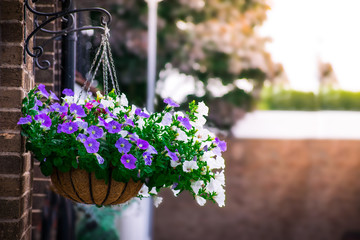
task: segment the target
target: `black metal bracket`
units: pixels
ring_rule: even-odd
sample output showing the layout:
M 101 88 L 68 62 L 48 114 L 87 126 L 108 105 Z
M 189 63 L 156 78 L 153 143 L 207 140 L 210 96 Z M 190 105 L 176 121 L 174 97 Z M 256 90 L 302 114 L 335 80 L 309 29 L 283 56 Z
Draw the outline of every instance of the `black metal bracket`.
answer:
M 34 16 L 35 29 L 26 37 L 24 44 L 24 62 L 26 53 L 33 58 L 36 65 L 39 69 L 45 70 L 49 68 L 51 64 L 48 60 L 39 61 L 39 58 L 43 55 L 44 51 L 44 46 L 50 42 L 54 40 L 59 39 L 59 37 L 68 35 L 72 33 L 87 30 L 98 30 L 105 31 L 106 27 L 110 25 L 112 18 L 110 13 L 106 9 L 96 7 L 92 8 L 71 9 L 72 4 L 71 0 L 59 0 L 62 4 L 62 10 L 57 12 L 48 13 L 38 11 L 31 7 L 29 1 L 33 3 L 37 2 L 38 0 L 24 0 L 24 11 L 29 10 Z M 79 27 L 75 25 L 75 14 L 80 12 L 97 12 L 101 13 L 100 26 L 81 26 Z M 38 32 L 42 32 L 52 37 L 38 45 L 34 46 L 31 51 L 29 48 L 29 43 Z M 61 21 L 66 22 L 66 28 L 57 31 L 53 31 L 45 28 L 49 23 L 54 23 L 57 19 L 61 19 Z M 45 19 L 40 22 L 37 18 L 40 16 Z

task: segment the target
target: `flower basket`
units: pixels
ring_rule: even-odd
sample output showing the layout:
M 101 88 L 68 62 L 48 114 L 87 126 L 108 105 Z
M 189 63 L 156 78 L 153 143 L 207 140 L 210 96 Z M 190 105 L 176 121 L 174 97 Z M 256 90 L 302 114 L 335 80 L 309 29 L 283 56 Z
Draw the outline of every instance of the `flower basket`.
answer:
M 221 207 L 225 205 L 225 179 L 224 172 L 225 164 L 222 154 L 226 149 L 226 144 L 204 127 L 209 108 L 203 103 L 189 103 L 189 112 L 174 111 L 179 105 L 169 98 L 164 100 L 167 105 L 163 111 L 150 113 L 145 109 L 129 104 L 125 94 L 120 94 L 110 50 L 107 33 L 105 34 L 90 70 L 90 84 L 84 86 L 77 99 L 71 89 L 64 89 L 61 101 L 53 92 L 48 92 L 42 84 L 31 90 L 23 100 L 22 116 L 18 123 L 22 128 L 22 133 L 27 139 L 27 149 L 32 151 L 39 162 L 42 173 L 50 177 L 59 194 L 78 202 L 100 205 L 113 205 L 123 203 L 134 197 L 154 197 L 156 205 L 161 202 L 161 197 L 156 196 L 162 188 L 170 188 L 176 196 L 183 191 L 189 191 L 200 205 L 204 205 L 207 200 L 218 203 Z M 103 64 L 104 96 L 98 92 L 96 97 L 86 94 L 85 98 L 80 98 L 86 86 L 90 87 L 101 64 Z M 108 91 L 109 82 L 114 87 L 112 91 Z
M 64 197 L 80 203 L 91 204 L 95 204 L 100 206 L 115 205 L 127 202 L 130 198 L 136 197 L 143 184 L 141 181 L 135 182 L 131 179 L 126 183 L 113 180 L 110 175 L 107 183 L 102 179 L 100 180 L 96 178 L 94 173 L 89 173 L 84 170 L 78 169 L 72 169 L 68 172 L 64 173 L 55 168 L 51 176 L 51 180 L 56 189 L 56 192 Z

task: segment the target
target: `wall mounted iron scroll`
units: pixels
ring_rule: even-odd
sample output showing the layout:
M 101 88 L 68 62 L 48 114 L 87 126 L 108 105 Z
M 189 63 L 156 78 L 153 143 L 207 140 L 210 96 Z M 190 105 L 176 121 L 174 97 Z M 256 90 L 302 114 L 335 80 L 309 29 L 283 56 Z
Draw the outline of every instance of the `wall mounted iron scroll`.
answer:
M 27 53 L 30 56 L 34 58 L 34 62 L 36 66 L 40 69 L 45 70 L 50 67 L 50 62 L 46 60 L 39 61 L 39 58 L 43 55 L 44 51 L 44 46 L 50 42 L 62 36 L 65 36 L 72 33 L 87 30 L 98 30 L 105 31 L 106 27 L 110 25 L 112 18 L 110 13 L 106 9 L 96 7 L 90 8 L 72 9 L 72 0 L 58 0 L 62 5 L 62 10 L 57 12 L 50 12 L 52 13 L 38 11 L 31 6 L 30 1 L 33 3 L 39 2 L 41 5 L 41 0 L 24 0 L 24 11 L 29 10 L 34 16 L 34 24 L 35 22 L 34 30 L 26 37 L 24 47 L 24 55 Z M 101 17 L 99 22 L 99 26 L 93 26 L 89 25 L 85 26 L 76 26 L 75 21 L 75 14 L 80 12 L 97 12 L 101 14 Z M 32 50 L 29 49 L 29 42 L 40 32 L 47 34 L 52 37 L 40 43 L 33 46 Z M 46 27 L 55 22 L 57 20 L 67 23 L 65 28 L 58 30 L 51 30 Z M 26 58 L 24 56 L 24 62 Z

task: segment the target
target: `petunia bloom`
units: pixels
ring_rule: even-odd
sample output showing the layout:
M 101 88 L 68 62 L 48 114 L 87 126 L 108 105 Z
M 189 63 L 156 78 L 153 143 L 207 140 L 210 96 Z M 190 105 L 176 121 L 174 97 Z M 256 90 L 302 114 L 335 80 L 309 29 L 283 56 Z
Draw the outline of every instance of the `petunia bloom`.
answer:
M 138 139 L 137 141 L 137 145 L 140 149 L 144 150 L 148 148 L 149 144 L 146 140 Z
M 167 152 L 167 156 L 168 156 L 174 161 L 180 160 L 179 159 L 175 152 L 171 152 L 165 145 L 165 148 Z
M 161 122 L 161 124 L 167 126 L 171 125 L 172 121 L 172 115 L 170 113 L 166 113 L 163 118 Z
M 32 122 L 32 118 L 29 114 L 28 116 L 20 118 L 20 119 L 17 124 L 19 125 L 26 124 L 30 124 Z
M 65 113 L 63 114 L 67 113 L 68 109 L 66 106 L 62 106 L 58 103 L 53 103 L 55 104 L 50 105 L 50 110 L 53 111 L 61 113 Z
M 105 127 L 108 131 L 110 133 L 117 133 L 121 131 L 122 124 L 121 124 L 114 120 L 113 120 L 108 123 L 107 124 Z
M 129 154 L 125 154 L 121 157 L 120 161 L 124 164 L 125 168 L 130 169 L 134 169 L 136 168 L 136 164 L 135 164 L 137 160 L 133 155 Z
M 45 97 L 48 98 L 49 96 L 49 94 L 45 88 L 45 85 L 41 84 L 40 83 L 38 87 L 39 91 L 36 93 L 39 93 Z
M 139 108 L 138 107 L 135 111 L 135 114 L 141 117 L 148 118 L 150 117 L 150 115 L 144 112 L 141 112 L 143 111 Z
M 63 124 L 62 125 L 62 132 L 69 134 L 71 134 L 77 131 L 78 129 L 78 125 L 74 122 L 68 122 Z
M 145 165 L 151 165 L 152 163 L 152 156 L 149 152 L 145 152 L 144 151 L 143 156 L 145 163 Z
M 190 123 L 188 118 L 184 117 L 178 116 L 177 120 L 181 122 L 184 127 L 189 130 L 193 127 L 192 126 Z
M 86 141 L 87 137 L 85 134 L 80 133 L 77 137 L 76 140 L 77 140 L 83 143 Z
M 115 144 L 115 147 L 117 147 L 119 152 L 121 153 L 125 153 L 125 154 L 129 152 L 132 146 L 132 144 L 127 140 L 123 138 L 119 138 Z
M 215 142 L 222 152 L 226 151 L 227 147 L 226 142 L 224 141 L 218 140 L 220 139 L 216 137 L 214 142 Z
M 65 95 L 68 96 L 74 96 L 74 94 L 73 90 L 69 89 L 65 89 L 61 92 Z
M 164 101 L 164 103 L 168 104 L 168 106 L 175 107 L 179 107 L 180 105 L 176 103 L 170 98 L 166 98 Z
M 91 126 L 89 127 L 88 127 L 86 131 L 89 135 L 89 137 L 96 139 L 103 137 L 104 133 L 103 129 L 99 127 L 95 126 Z
M 125 123 L 126 125 L 130 125 L 130 126 L 134 127 L 134 125 L 133 121 L 129 118 L 127 117 L 129 116 L 125 115 L 124 116 L 126 120 Z
M 38 115 L 35 115 L 34 120 L 40 122 L 42 127 L 48 128 L 50 127 L 52 123 L 50 118 L 46 113 L 42 113 Z
M 85 117 L 86 115 L 84 109 L 83 110 L 82 106 L 78 105 L 74 103 L 70 105 L 70 112 L 79 117 Z
M 104 161 L 104 158 L 97 153 L 95 153 L 96 159 L 97 157 L 98 162 L 100 165 L 104 163 L 105 159 Z
M 49 98 L 52 99 L 59 101 L 59 100 L 55 93 L 50 90 L 50 94 Z
M 88 137 L 84 143 L 85 148 L 88 153 L 94 153 L 98 152 L 100 144 L 97 140 L 90 137 Z
M 89 109 L 89 110 L 94 106 L 91 102 L 87 102 L 85 105 L 85 108 Z
M 151 154 L 158 154 L 157 150 L 151 145 L 149 145 L 147 151 L 145 151 Z

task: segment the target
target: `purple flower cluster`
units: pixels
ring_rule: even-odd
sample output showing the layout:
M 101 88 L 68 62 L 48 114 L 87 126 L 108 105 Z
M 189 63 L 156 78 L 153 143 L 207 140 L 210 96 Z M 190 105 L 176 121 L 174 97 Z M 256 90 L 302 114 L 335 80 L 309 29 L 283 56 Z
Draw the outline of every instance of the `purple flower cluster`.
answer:
M 83 110 L 82 106 L 78 105 L 74 103 L 70 105 L 70 112 L 78 117 L 86 117 L 86 115 L 84 109 Z
M 114 120 L 112 120 L 112 121 L 106 124 L 106 126 L 104 123 L 105 128 L 107 129 L 109 133 L 117 133 L 121 131 L 122 124 L 121 124 Z M 106 123 L 105 120 L 104 122 Z
M 86 131 L 89 135 L 89 137 L 96 139 L 103 137 L 104 133 L 103 129 L 99 127 L 95 126 L 90 126 L 90 127 L 86 129 Z
M 26 124 L 30 124 L 32 121 L 32 117 L 29 115 L 25 117 L 21 117 L 19 120 L 17 124 L 19 125 Z
M 89 137 L 85 140 L 84 145 L 85 147 L 87 152 L 90 153 L 97 153 L 99 149 L 100 143 L 94 139 L 90 137 Z
M 61 124 L 61 131 L 68 134 L 71 134 L 77 131 L 78 130 L 78 126 L 77 123 L 73 122 L 69 122 Z
M 122 153 L 127 154 L 130 150 L 132 146 L 132 145 L 129 141 L 124 138 L 119 138 L 115 144 L 115 147 L 117 147 L 119 152 Z

